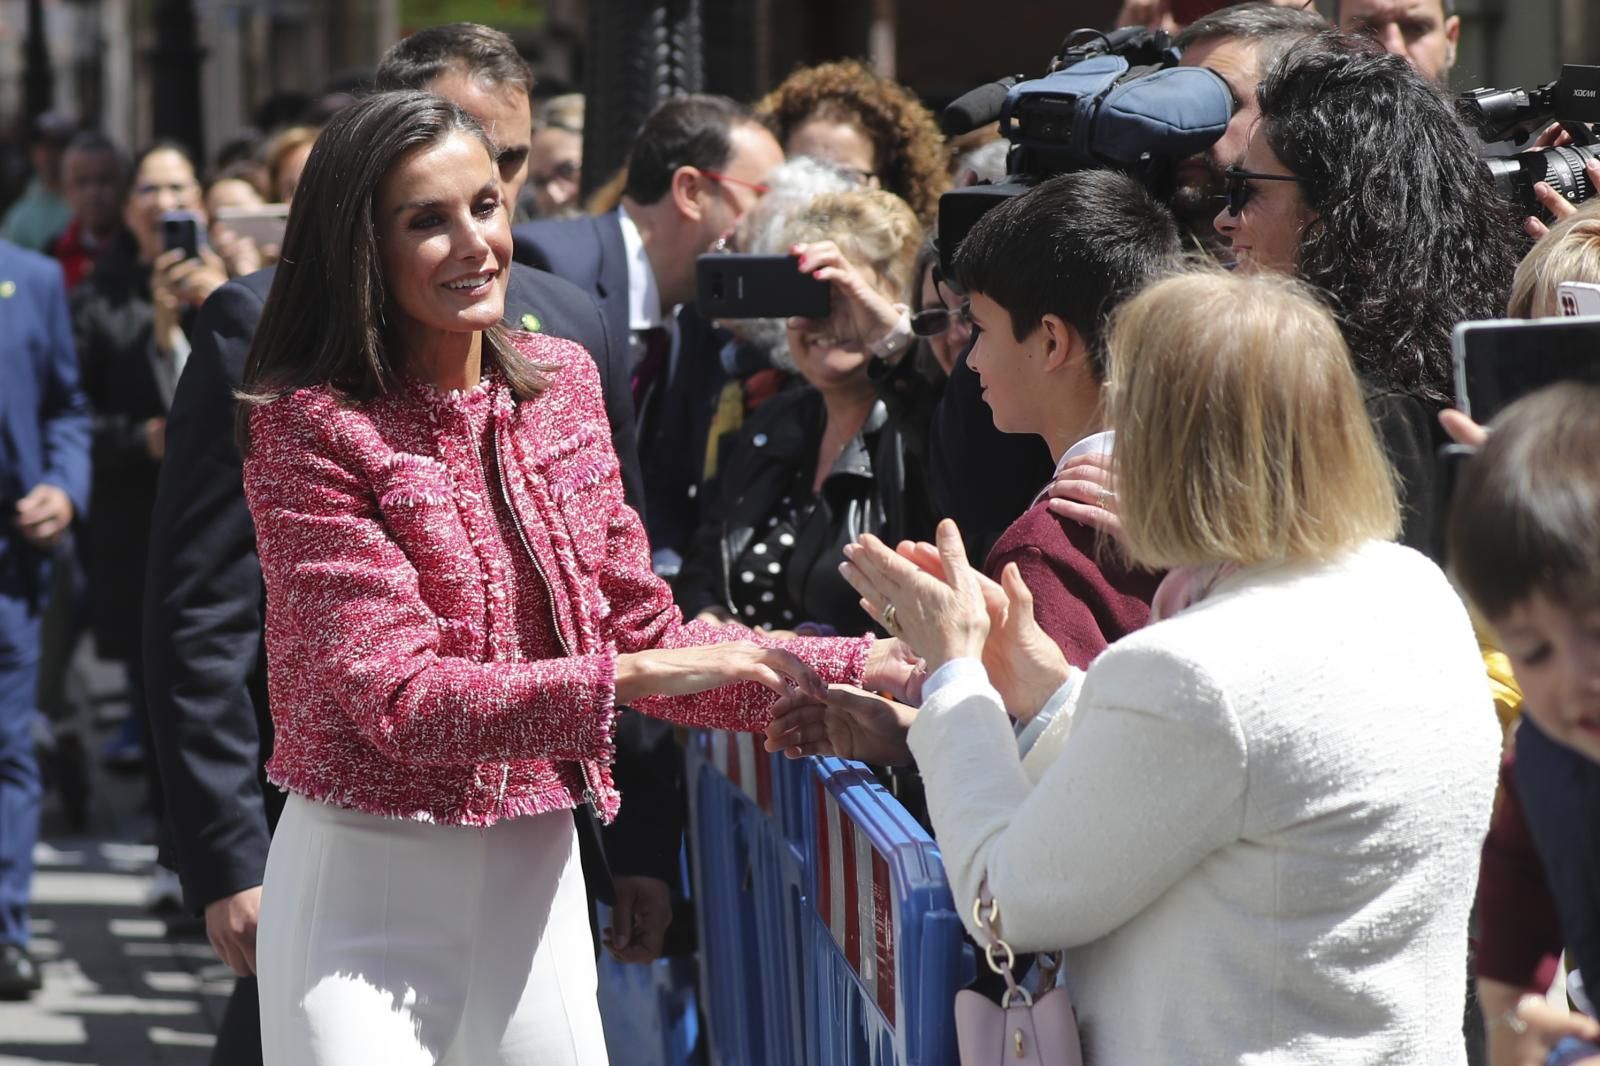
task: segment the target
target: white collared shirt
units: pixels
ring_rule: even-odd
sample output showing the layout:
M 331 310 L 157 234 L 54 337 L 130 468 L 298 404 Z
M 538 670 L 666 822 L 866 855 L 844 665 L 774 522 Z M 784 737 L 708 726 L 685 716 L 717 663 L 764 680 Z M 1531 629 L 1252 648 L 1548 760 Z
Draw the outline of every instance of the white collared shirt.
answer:
M 1106 430 L 1091 434 L 1083 438 L 1070 447 L 1057 462 L 1052 481 L 1074 460 L 1085 455 L 1100 453 L 1109 456 L 1114 450 L 1115 430 Z M 1030 506 L 1036 505 L 1046 497 L 1050 487 L 1047 483 L 1034 497 Z
M 1101 453 L 1109 456 L 1114 450 L 1115 430 L 1106 430 L 1091 434 L 1072 445 L 1055 465 L 1057 476 L 1074 459 L 1090 454 Z
M 669 328 L 672 340 L 667 371 L 668 379 L 675 368 L 679 344 L 676 307 L 670 316 L 663 314 L 659 290 L 654 272 L 637 225 L 624 208 L 619 206 L 617 211 L 624 247 L 628 278 L 627 296 L 630 337 L 630 368 L 637 368 L 645 355 L 645 344 L 640 331 L 661 327 Z

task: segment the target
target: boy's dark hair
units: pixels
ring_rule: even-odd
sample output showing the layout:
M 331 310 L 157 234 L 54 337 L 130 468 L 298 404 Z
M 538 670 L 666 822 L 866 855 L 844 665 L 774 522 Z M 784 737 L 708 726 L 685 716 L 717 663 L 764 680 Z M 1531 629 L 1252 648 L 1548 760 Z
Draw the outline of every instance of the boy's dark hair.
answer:
M 954 263 L 954 281 L 964 292 L 983 294 L 1009 312 L 1016 340 L 1021 341 L 1039 327 L 1045 314 L 1056 314 L 1079 332 L 1088 347 L 1091 368 L 1097 380 L 1105 379 L 1104 326 L 1112 310 L 1150 281 L 1176 268 L 1181 258 L 1181 238 L 1175 219 L 1133 177 L 1109 170 L 1089 170 L 1056 176 L 986 212 L 960 244 Z
M 627 180 L 623 195 L 644 206 L 658 202 L 670 189 L 673 174 L 682 166 L 691 166 L 701 170 L 718 171 L 727 166 L 732 152 L 730 133 L 735 127 L 756 122 L 751 111 L 727 97 L 705 94 L 693 94 L 671 98 L 660 104 L 645 121 L 634 140 L 627 163 Z
M 502 31 L 472 22 L 457 22 L 426 28 L 404 38 L 389 48 L 380 61 L 374 77 L 377 91 L 422 90 L 438 77 L 452 71 L 494 86 L 513 86 L 532 93 L 535 79 L 532 69 L 519 53 L 510 37 Z
M 1537 592 L 1568 606 L 1588 608 L 1600 595 L 1600 386 L 1570 383 L 1549 387 L 1516 401 L 1495 419 L 1489 440 L 1467 466 L 1450 507 L 1447 556 L 1458 583 L 1478 610 L 1493 622 Z

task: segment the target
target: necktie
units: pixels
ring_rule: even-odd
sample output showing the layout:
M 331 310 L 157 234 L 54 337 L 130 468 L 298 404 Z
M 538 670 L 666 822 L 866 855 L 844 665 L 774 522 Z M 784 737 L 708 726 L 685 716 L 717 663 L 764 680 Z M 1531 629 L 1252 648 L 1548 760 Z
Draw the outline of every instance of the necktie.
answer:
M 644 352 L 632 375 L 632 392 L 636 416 L 642 417 L 645 405 L 651 394 L 653 387 L 662 376 L 668 365 L 671 342 L 669 330 L 663 327 L 655 327 L 638 331 L 644 342 Z

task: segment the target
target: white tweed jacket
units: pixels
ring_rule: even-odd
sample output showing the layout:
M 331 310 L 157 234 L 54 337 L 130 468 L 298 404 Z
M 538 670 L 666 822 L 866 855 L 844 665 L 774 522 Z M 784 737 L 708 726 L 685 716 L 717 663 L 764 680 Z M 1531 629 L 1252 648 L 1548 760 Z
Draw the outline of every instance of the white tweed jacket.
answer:
M 1052 722 L 1024 768 L 999 699 L 974 660 L 957 660 L 937 673 L 908 739 L 924 778 L 935 831 L 963 917 L 984 878 L 1002 906 L 1001 932 L 1017 950 L 1068 948 L 1066 969 L 1093 1066 L 1252 1064 L 1460 1066 L 1469 911 L 1495 784 L 1499 737 L 1484 670 L 1466 612 L 1442 573 L 1423 556 L 1393 544 L 1371 543 L 1332 563 L 1259 568 L 1234 574 L 1198 605 L 1117 642 L 1091 664 L 1071 709 Z

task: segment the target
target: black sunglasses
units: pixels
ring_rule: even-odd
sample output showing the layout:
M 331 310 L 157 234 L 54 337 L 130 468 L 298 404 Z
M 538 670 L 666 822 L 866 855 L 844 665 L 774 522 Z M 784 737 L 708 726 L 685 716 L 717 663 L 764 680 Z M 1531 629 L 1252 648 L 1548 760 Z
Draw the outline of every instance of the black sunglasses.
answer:
M 1254 191 L 1248 183 L 1253 180 L 1288 181 L 1299 183 L 1303 181 L 1302 177 L 1285 174 L 1269 174 L 1249 171 L 1237 166 L 1231 166 L 1224 171 L 1225 183 L 1225 204 L 1229 214 L 1237 218 L 1249 201 Z
M 913 314 L 910 320 L 913 333 L 920 337 L 932 337 L 943 333 L 958 323 L 971 324 L 970 304 L 964 300 L 959 307 L 952 309 L 941 307 L 928 308 Z

